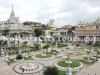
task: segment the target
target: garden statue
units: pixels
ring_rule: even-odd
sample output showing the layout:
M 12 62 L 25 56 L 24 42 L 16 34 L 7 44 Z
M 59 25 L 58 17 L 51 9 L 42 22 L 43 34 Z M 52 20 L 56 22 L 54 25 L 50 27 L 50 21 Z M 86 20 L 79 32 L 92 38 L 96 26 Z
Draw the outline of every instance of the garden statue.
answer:
M 5 53 L 2 49 L 1 56 L 5 56 Z
M 9 60 L 9 58 L 8 53 L 5 57 L 5 61 L 8 62 Z
M 22 54 L 22 50 L 20 50 L 19 49 L 18 54 Z
M 29 54 L 27 53 L 25 53 L 25 57 L 28 58 L 29 56 Z

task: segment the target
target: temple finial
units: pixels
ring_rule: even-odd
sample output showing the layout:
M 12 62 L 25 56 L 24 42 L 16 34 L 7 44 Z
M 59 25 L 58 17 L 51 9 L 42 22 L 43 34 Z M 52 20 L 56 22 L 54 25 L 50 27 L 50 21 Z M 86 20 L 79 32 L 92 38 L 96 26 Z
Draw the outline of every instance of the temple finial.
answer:
M 99 16 L 98 19 L 99 21 Z
M 10 15 L 10 19 L 12 17 L 16 17 L 15 16 L 13 8 L 13 3 L 12 6 L 12 11 Z
M 12 5 L 12 12 L 13 10 L 13 3 Z

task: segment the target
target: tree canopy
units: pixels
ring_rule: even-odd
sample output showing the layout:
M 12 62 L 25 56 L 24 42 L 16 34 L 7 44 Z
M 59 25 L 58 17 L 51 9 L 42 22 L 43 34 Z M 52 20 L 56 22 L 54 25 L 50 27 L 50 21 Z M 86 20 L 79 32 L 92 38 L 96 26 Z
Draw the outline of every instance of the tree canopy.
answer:
M 77 43 L 76 46 L 79 47 L 81 45 Z
M 42 35 L 42 29 L 40 28 L 36 28 L 34 31 L 36 37 L 40 37 L 38 36 Z
M 47 66 L 45 70 L 43 71 L 43 75 L 58 75 L 59 73 L 59 71 L 57 67 L 53 66 Z
M 34 44 L 35 50 L 39 50 L 40 48 L 40 44 L 38 43 L 36 43 Z
M 73 26 L 72 25 L 71 30 L 75 30 L 75 26 Z
M 25 49 L 27 46 L 28 42 L 26 41 L 22 43 L 22 45 Z
M 50 44 L 47 44 L 43 46 L 43 49 L 46 49 L 47 53 L 48 51 L 49 46 L 50 48 Z

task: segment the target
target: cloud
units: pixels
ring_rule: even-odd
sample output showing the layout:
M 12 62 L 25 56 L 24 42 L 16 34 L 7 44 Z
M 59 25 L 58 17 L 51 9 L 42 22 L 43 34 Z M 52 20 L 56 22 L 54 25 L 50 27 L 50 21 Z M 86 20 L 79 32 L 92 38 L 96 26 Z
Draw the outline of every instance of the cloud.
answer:
M 81 3 L 85 3 L 90 6 L 93 7 L 100 7 L 100 0 L 77 0 Z
M 51 18 L 55 19 L 55 25 L 56 23 L 57 27 L 61 27 L 61 26 L 69 24 L 71 25 L 75 25 L 80 21 L 91 22 L 95 21 L 98 16 L 100 16 L 100 0 L 95 0 L 97 1 L 93 0 L 1 0 L 0 3 L 0 10 L 1 8 L 0 13 L 0 21 L 5 20 L 7 20 L 9 17 L 12 9 L 11 8 L 12 3 L 14 6 L 14 11 L 16 16 L 22 21 L 37 21 L 42 23 L 47 24 Z

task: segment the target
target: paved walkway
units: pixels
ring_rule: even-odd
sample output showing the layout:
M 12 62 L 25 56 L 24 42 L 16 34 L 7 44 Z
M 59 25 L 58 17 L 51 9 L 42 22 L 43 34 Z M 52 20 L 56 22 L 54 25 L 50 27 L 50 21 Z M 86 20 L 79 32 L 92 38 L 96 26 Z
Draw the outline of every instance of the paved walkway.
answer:
M 98 62 L 91 66 L 85 69 L 84 69 L 75 75 L 96 75 L 94 74 L 99 75 L 100 75 L 100 59 Z
M 12 68 L 9 66 L 7 64 L 3 59 L 4 59 L 4 57 L 0 57 L 0 75 L 16 75 L 16 74 L 13 70 L 12 72 Z

